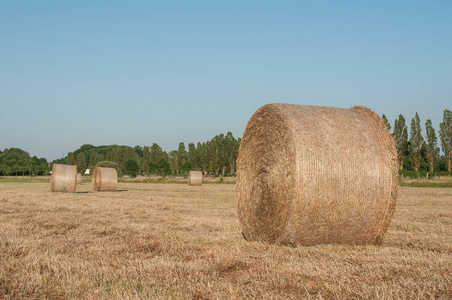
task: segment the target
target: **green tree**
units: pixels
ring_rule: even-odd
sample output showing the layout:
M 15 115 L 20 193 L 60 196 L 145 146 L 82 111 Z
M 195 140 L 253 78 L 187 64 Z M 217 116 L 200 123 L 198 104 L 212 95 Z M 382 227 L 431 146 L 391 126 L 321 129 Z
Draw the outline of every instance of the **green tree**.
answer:
M 99 162 L 104 161 L 103 155 L 98 153 L 94 150 L 93 149 L 89 151 L 92 153 L 90 153 L 89 166 L 87 167 L 91 168 L 94 168 L 97 164 Z
M 235 168 L 240 142 L 240 137 L 239 139 L 235 139 L 232 133 L 228 132 L 226 135 L 226 145 L 227 162 L 229 165 L 229 174 L 232 175 L 235 173 Z
M 181 167 L 182 171 L 184 174 L 188 174 L 188 172 L 192 169 L 192 165 L 190 161 L 187 160 Z
M 134 148 L 135 152 L 139 158 L 143 157 L 143 148 L 141 146 L 137 145 Z
M 434 165 L 438 156 L 437 139 L 436 135 L 435 130 L 432 125 L 432 121 L 428 119 L 425 124 L 426 128 L 427 153 L 428 162 L 429 164 L 430 172 L 434 172 Z
M 382 116 L 382 118 L 389 131 L 391 130 L 391 126 L 386 116 L 385 115 L 384 113 Z
M 108 161 L 116 162 L 115 160 L 115 156 L 113 150 L 109 151 L 111 150 L 107 151 L 106 150 L 105 160 Z
M 177 157 L 178 175 L 180 170 L 181 172 L 182 170 L 182 166 L 184 165 L 188 158 L 188 155 L 186 150 L 185 145 L 182 141 L 181 143 L 180 141 L 177 153 Z
M 169 158 L 168 162 L 170 166 L 171 172 L 174 174 L 172 175 L 180 173 L 179 172 L 179 169 L 177 155 L 178 157 L 178 152 L 177 150 L 173 150 L 169 152 Z
M 207 173 L 210 162 L 210 154 L 208 150 L 209 146 L 207 145 L 209 142 L 204 143 L 198 142 L 197 145 L 197 150 L 199 158 L 201 170 Z
M 137 163 L 134 159 L 128 159 L 125 163 L 125 174 L 126 174 L 132 177 L 136 177 L 137 173 L 138 175 L 139 167 Z
M 12 169 L 9 165 L 5 164 L 1 164 L 3 165 L 0 165 L 0 174 L 3 175 L 10 175 L 12 170 Z
M 112 161 L 116 162 L 119 166 L 122 172 L 122 173 L 126 173 L 125 168 L 125 164 L 126 160 L 131 159 L 133 158 L 128 158 L 127 157 L 123 148 L 117 147 L 115 147 L 112 152 L 113 152 L 113 159 Z M 130 152 L 134 153 L 133 150 Z M 133 157 L 133 155 L 131 156 Z
M 421 132 L 421 128 L 420 119 L 418 114 L 416 111 L 415 117 L 411 120 L 410 135 L 410 143 L 411 147 L 410 152 L 410 156 L 412 160 L 413 164 L 413 168 L 415 172 L 418 172 L 421 165 L 422 159 L 421 148 L 424 140 L 423 139 Z
M 136 149 L 129 146 L 126 146 L 122 148 L 124 155 L 125 160 L 132 159 L 136 161 L 137 163 L 140 161 L 140 157 L 138 155 L 135 150 Z
M 451 171 L 452 153 L 452 113 L 451 111 L 446 109 L 444 112 L 443 117 L 443 121 L 440 125 L 439 135 L 440 137 L 442 150 L 443 152 L 447 167 L 447 171 L 449 172 Z
M 143 154 L 142 171 L 144 174 L 148 174 L 149 172 L 149 167 L 150 159 L 151 155 L 150 148 L 149 146 L 144 146 L 143 149 Z
M 208 142 L 209 147 L 208 151 L 210 152 L 211 161 L 211 172 L 215 172 L 215 174 L 218 174 L 221 167 L 223 167 L 224 150 L 223 143 L 223 139 L 224 135 L 220 134 L 211 139 L 209 143 Z
M 19 148 L 11 148 L 9 149 L 5 149 L 0 155 L 0 159 L 1 173 L 4 175 L 22 175 L 29 174 L 30 170 L 29 162 L 31 158 L 29 153 Z
M 157 161 L 156 166 L 157 174 L 163 177 L 164 177 L 169 174 L 170 170 L 170 165 L 168 161 L 166 159 L 162 158 Z
M 222 175 L 223 177 L 228 164 L 227 149 L 228 147 L 226 138 L 224 134 L 220 134 L 216 136 L 215 136 L 214 140 L 215 140 L 214 144 L 215 144 L 217 155 L 217 163 L 216 174 L 219 174 L 219 170 L 222 169 Z
M 48 164 L 46 159 L 44 158 L 39 158 L 35 156 L 33 156 L 27 160 L 27 171 L 28 175 L 32 176 L 39 175 L 44 175 L 48 173 Z
M 86 169 L 86 165 L 85 154 L 82 152 L 77 154 L 76 163 L 77 161 L 77 172 L 80 173 L 84 173 L 84 172 Z
M 38 158 L 35 156 L 31 158 L 30 158 L 27 163 L 28 174 L 31 176 L 34 176 L 36 173 L 37 168 L 39 164 Z
M 17 176 L 18 175 L 22 175 L 23 177 L 25 170 L 26 172 L 26 166 L 24 166 L 18 163 L 17 163 L 13 165 L 12 169 L 12 173 Z
M 200 170 L 201 169 L 200 165 L 199 156 L 198 152 L 194 143 L 189 143 L 188 146 L 188 159 L 191 163 L 192 164 L 192 168 L 196 170 Z
M 73 152 L 69 152 L 66 159 L 66 164 L 69 165 L 74 165 L 76 164 L 75 159 Z
M 209 141 L 208 145 L 209 145 L 208 151 L 210 155 L 210 157 L 209 172 L 217 174 L 220 168 L 220 156 L 219 149 L 220 145 L 219 144 L 220 140 L 218 136 L 219 135 L 217 135 Z
M 152 162 L 152 161 L 148 163 L 148 170 L 150 174 L 154 174 L 158 175 L 157 168 L 157 164 L 156 162 Z
M 404 163 L 408 150 L 408 137 L 407 128 L 404 116 L 400 114 L 398 119 L 395 120 L 394 130 L 393 134 L 395 138 L 399 165 L 399 169 L 403 171 Z
M 165 158 L 164 152 L 160 146 L 156 143 L 153 143 L 153 144 L 150 149 L 151 154 L 150 155 L 150 161 L 156 163 L 162 158 Z
M 84 153 L 88 153 L 93 147 L 94 149 L 94 146 L 90 144 L 85 144 L 80 147 L 80 151 Z

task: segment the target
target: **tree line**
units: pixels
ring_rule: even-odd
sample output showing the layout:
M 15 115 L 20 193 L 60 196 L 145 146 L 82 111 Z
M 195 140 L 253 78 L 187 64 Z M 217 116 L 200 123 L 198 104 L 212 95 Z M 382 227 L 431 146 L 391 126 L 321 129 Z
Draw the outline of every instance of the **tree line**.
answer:
M 36 156 L 31 157 L 28 152 L 18 148 L 10 148 L 3 151 L 0 148 L 0 175 L 33 175 L 44 175 L 48 174 L 49 170 L 49 166 L 47 160 L 44 158 L 39 158 Z
M 241 138 L 235 138 L 231 132 L 224 134 L 220 134 L 205 142 L 191 143 L 186 147 L 185 143 L 180 142 L 177 150 L 173 150 L 169 152 L 163 151 L 161 147 L 155 142 L 150 146 L 120 146 L 116 145 L 100 146 L 95 146 L 88 144 L 83 145 L 78 149 L 70 153 L 65 157 L 52 162 L 72 165 L 77 165 L 78 172 L 84 173 L 86 169 L 93 169 L 97 166 L 115 167 L 120 175 L 127 175 L 131 176 L 142 175 L 182 175 L 187 173 L 191 170 L 198 170 L 220 175 L 234 175 L 236 171 L 236 161 Z
M 439 126 L 438 132 L 442 155 L 438 144 L 438 137 L 430 119 L 427 119 L 425 123 L 425 135 L 423 135 L 421 121 L 417 112 L 411 120 L 409 130 L 410 134 L 408 136 L 408 126 L 403 115 L 400 114 L 398 118 L 394 121 L 393 135 L 395 139 L 400 172 L 408 171 L 417 172 L 451 172 L 452 162 L 452 112 L 446 108 L 443 114 L 443 119 Z M 390 131 L 391 127 L 384 113 L 382 117 Z
M 103 146 L 83 145 L 63 158 L 55 160 L 51 163 L 77 165 L 78 172 L 83 173 L 87 169 L 93 170 L 97 166 L 115 167 L 120 175 L 126 174 L 131 176 L 152 174 L 164 176 L 171 174 L 176 175 L 186 174 L 189 170 L 198 170 L 219 175 L 234 175 L 236 171 L 236 161 L 241 138 L 236 138 L 229 132 L 225 134 L 220 134 L 205 142 L 190 143 L 187 148 L 184 143 L 180 142 L 177 149 L 166 153 L 156 142 L 149 146 L 138 146 L 133 147 L 113 145 Z M 423 127 L 418 113 L 412 118 L 409 128 L 403 114 L 399 115 L 392 128 L 385 115 L 382 115 L 383 120 L 394 137 L 396 145 L 398 160 L 401 173 L 408 172 L 420 173 L 425 172 L 451 172 L 452 162 L 452 112 L 446 109 L 439 127 L 438 134 L 432 125 L 432 121 L 428 118 Z M 0 152 L 0 175 L 44 175 L 49 173 L 51 165 L 43 158 L 31 157 L 27 152 L 17 148 L 10 148 Z

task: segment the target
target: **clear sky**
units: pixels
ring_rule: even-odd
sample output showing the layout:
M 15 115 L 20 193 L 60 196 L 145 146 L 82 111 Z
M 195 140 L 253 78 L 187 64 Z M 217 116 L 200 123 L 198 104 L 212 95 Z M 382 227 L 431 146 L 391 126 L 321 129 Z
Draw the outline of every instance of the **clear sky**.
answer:
M 415 113 L 419 113 L 423 125 L 430 118 L 437 131 L 445 108 L 452 109 L 452 1 L 136 1 L 18 1 L 0 0 L 0 149 L 18 147 L 34 155 L 52 160 L 61 157 L 85 144 L 101 145 L 116 144 L 133 146 L 159 144 L 166 152 L 177 148 L 179 142 L 203 142 L 220 133 L 232 132 L 236 137 L 241 136 L 250 117 L 260 106 L 275 102 L 342 107 L 363 105 L 387 115 L 392 125 L 399 114 L 403 114 L 409 124 Z

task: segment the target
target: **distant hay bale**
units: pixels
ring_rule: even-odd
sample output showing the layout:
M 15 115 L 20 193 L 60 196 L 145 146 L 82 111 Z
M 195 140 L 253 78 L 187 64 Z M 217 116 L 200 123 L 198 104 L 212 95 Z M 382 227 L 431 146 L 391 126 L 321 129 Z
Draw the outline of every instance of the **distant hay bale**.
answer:
M 77 179 L 77 166 L 58 164 L 52 164 L 51 187 L 51 191 L 56 192 L 75 193 L 76 189 Z
M 238 214 L 243 233 L 247 240 L 290 245 L 309 245 L 329 243 L 352 244 L 378 243 L 386 232 L 395 209 L 398 185 L 398 165 L 394 139 L 380 117 L 371 110 L 360 106 L 349 109 L 285 104 L 269 104 L 258 109 L 248 122 L 240 147 L 237 163 L 237 186 Z
M 191 186 L 201 186 L 202 184 L 203 179 L 203 175 L 201 171 L 189 171 L 188 178 L 188 185 Z
M 77 173 L 77 184 L 81 184 L 81 173 Z
M 100 167 L 96 167 L 94 170 L 92 177 L 92 183 L 93 191 L 116 191 L 117 185 L 117 173 L 116 169 L 112 168 Z

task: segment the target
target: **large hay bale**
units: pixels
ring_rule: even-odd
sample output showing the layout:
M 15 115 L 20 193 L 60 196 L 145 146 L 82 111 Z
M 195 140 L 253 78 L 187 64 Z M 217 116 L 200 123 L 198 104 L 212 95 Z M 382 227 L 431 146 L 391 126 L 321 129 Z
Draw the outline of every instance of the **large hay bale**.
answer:
M 77 173 L 77 184 L 81 184 L 81 173 Z
M 201 186 L 202 184 L 203 179 L 203 175 L 201 171 L 189 171 L 188 178 L 188 185 L 191 186 Z
M 51 192 L 60 192 L 73 193 L 76 191 L 77 179 L 77 167 L 72 165 L 52 164 L 51 187 Z
M 269 104 L 258 109 L 248 122 L 240 147 L 237 164 L 237 182 L 238 214 L 243 233 L 247 240 L 292 245 L 310 245 L 328 243 L 357 244 L 375 243 L 379 242 L 387 229 L 395 209 L 398 185 L 398 164 L 394 140 L 381 118 L 373 111 L 364 107 L 354 107 L 350 109 L 284 104 Z
M 92 183 L 93 191 L 116 191 L 117 185 L 117 173 L 116 169 L 112 168 L 100 167 L 96 167 L 94 170 L 92 177 Z

